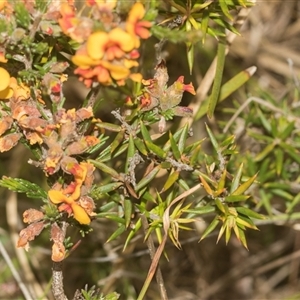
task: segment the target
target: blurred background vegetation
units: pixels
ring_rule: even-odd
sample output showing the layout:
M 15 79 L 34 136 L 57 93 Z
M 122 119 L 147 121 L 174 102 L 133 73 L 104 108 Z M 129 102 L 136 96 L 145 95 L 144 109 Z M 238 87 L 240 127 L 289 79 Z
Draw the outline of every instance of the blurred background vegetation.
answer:
M 242 161 L 248 173 L 253 176 L 259 170 L 258 184 L 253 187 L 252 194 L 262 212 L 270 216 L 268 220 L 255 222 L 261 231 L 248 231 L 247 236 L 249 252 L 233 237 L 227 246 L 222 239 L 216 246 L 216 233 L 199 243 L 199 232 L 203 231 L 205 219 L 195 223 L 194 231 L 181 233 L 182 251 L 169 242 L 166 248 L 170 261 L 162 258 L 161 267 L 169 297 L 173 300 L 220 299 L 260 299 L 300 299 L 300 283 L 299 279 L 300 253 L 299 198 L 300 186 L 299 90 L 300 58 L 299 54 L 300 40 L 300 1 L 259 1 L 252 9 L 240 32 L 241 36 L 235 38 L 227 56 L 224 73 L 224 82 L 239 72 L 251 66 L 257 66 L 257 72 L 248 83 L 216 108 L 216 116 L 211 121 L 203 118 L 193 124 L 194 139 L 206 137 L 204 122 L 208 123 L 215 133 L 222 136 L 224 128 L 249 97 L 256 97 L 234 119 L 227 132 L 236 135 L 239 155 L 234 163 L 237 167 Z M 104 294 L 115 290 L 121 294 L 121 299 L 135 299 L 144 282 L 150 264 L 148 251 L 141 234 L 135 237 L 123 253 L 125 235 L 109 243 L 105 243 L 115 229 L 109 220 L 101 219 L 91 225 L 95 229 L 87 236 L 84 245 L 80 245 L 64 263 L 64 276 L 66 293 L 70 298 L 74 293 L 74 288 L 97 285 Z M 24 253 L 23 249 L 15 249 L 18 233 L 22 228 L 21 214 L 26 209 L 34 206 L 39 207 L 40 202 L 1 189 L 0 232 L 1 240 L 19 273 L 40 294 L 45 293 L 45 299 L 51 299 L 50 290 L 51 266 L 49 237 L 45 235 L 33 242 L 29 253 Z M 216 53 L 216 41 L 209 37 L 204 48 L 200 41 L 195 46 L 195 59 L 193 73 L 189 75 L 185 45 L 167 43 L 163 47 L 171 82 L 184 74 L 188 83 L 191 79 L 197 89 Z M 45 187 L 40 171 L 26 162 L 31 156 L 21 145 L 13 151 L 0 155 L 0 175 L 23 178 Z M 0 299 L 24 299 L 5 261 L 0 256 Z M 67 102 L 70 107 L 78 107 L 88 91 L 73 78 L 66 88 Z M 155 53 L 147 51 L 159 40 L 154 37 L 144 44 L 146 54 L 143 58 L 145 78 L 152 77 L 155 65 Z M 160 299 L 155 281 L 148 291 L 147 299 Z M 100 118 L 105 121 L 112 119 L 110 112 L 114 107 L 102 107 Z M 184 100 L 184 105 L 192 105 L 193 97 L 187 96 Z M 73 236 L 79 235 L 74 229 Z

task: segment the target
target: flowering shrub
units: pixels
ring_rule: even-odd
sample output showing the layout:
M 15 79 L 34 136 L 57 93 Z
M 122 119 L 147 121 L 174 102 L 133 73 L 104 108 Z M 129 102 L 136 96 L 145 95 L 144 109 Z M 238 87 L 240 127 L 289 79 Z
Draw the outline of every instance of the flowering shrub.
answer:
M 19 143 L 26 145 L 34 155 L 28 162 L 43 171 L 49 186 L 47 191 L 33 183 L 17 178 L 2 177 L 1 185 L 10 189 L 41 200 L 43 204 L 40 210 L 29 208 L 23 213 L 23 222 L 29 225 L 21 230 L 17 247 L 29 248 L 29 243 L 40 235 L 43 230 L 49 231 L 52 243 L 53 279 L 53 292 L 56 299 L 64 299 L 62 271 L 56 272 L 59 265 L 69 254 L 74 247 L 69 241 L 67 226 L 78 227 L 83 236 L 89 232 L 92 224 L 102 217 L 116 222 L 117 228 L 111 235 L 109 242 L 122 234 L 127 234 L 125 248 L 142 227 L 147 231 L 145 238 L 151 239 L 152 232 L 156 233 L 159 243 L 144 287 L 138 299 L 143 297 L 152 278 L 168 237 L 180 249 L 179 231 L 189 229 L 188 224 L 194 222 L 199 214 L 214 214 L 202 236 L 202 240 L 221 223 L 218 241 L 225 232 L 226 243 L 230 240 L 231 230 L 247 249 L 247 243 L 244 233 L 246 228 L 257 229 L 252 219 L 264 217 L 250 207 L 248 189 L 255 181 L 256 175 L 242 179 L 243 164 L 228 170 L 230 158 L 236 154 L 233 135 L 219 142 L 207 125 L 207 133 L 214 149 L 214 155 L 208 155 L 201 147 L 203 140 L 192 141 L 192 127 L 187 124 L 176 130 L 170 129 L 168 122 L 176 116 L 191 120 L 197 112 L 187 106 L 180 105 L 185 92 L 195 96 L 196 92 L 192 82 L 186 83 L 183 73 L 170 85 L 167 66 L 162 53 L 163 43 L 167 40 L 186 43 L 188 63 L 191 69 L 193 65 L 194 38 L 201 36 L 204 43 L 206 33 L 223 40 L 225 28 L 235 32 L 235 27 L 225 20 L 231 18 L 229 10 L 239 7 L 220 0 L 217 4 L 210 1 L 166 1 L 178 14 L 178 18 L 172 17 L 158 24 L 158 10 L 167 10 L 167 5 L 158 1 L 147 3 L 132 1 L 125 5 L 122 1 L 86 0 L 82 8 L 76 8 L 74 1 L 0 1 L 0 100 L 0 152 L 9 151 Z M 64 86 L 71 72 L 91 90 L 81 108 L 65 109 Z M 106 123 L 97 117 L 98 92 L 105 89 L 112 89 L 120 92 L 119 109 L 112 111 L 116 123 Z M 142 44 L 152 34 L 161 39 L 153 49 L 153 78 L 144 77 Z M 213 97 L 209 100 L 208 110 L 212 114 L 215 105 Z M 222 96 L 222 90 L 216 84 L 213 95 Z M 103 177 L 100 183 L 94 179 L 95 171 Z M 215 26 L 209 27 L 208 19 L 215 21 Z M 196 192 L 201 188 L 206 196 L 201 196 Z M 153 127 L 158 124 L 158 132 L 153 134 Z M 163 185 L 157 182 L 158 177 L 162 177 Z M 249 5 L 248 1 L 238 1 L 243 5 Z M 111 99 L 103 99 L 109 104 Z

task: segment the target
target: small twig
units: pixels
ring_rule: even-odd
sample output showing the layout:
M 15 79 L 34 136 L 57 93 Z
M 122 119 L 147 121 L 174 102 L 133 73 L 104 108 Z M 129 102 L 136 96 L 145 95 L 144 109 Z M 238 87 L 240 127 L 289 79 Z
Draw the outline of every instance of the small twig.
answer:
M 186 164 L 178 162 L 175 160 L 171 158 L 166 158 L 166 161 L 171 163 L 172 166 L 176 168 L 180 171 L 193 171 L 193 168 Z
M 221 291 L 224 287 L 238 279 L 240 279 L 249 274 L 253 273 L 253 269 L 257 267 L 262 265 L 265 261 L 269 261 L 274 257 L 280 256 L 291 244 L 291 239 L 284 239 L 286 240 L 281 240 L 274 243 L 267 248 L 265 248 L 257 254 L 246 259 L 245 260 L 242 265 L 238 264 L 225 274 L 220 277 L 212 284 L 206 289 L 202 291 L 202 295 L 201 295 L 203 299 L 207 299 Z
M 87 97 L 88 101 L 87 100 L 87 105 L 85 106 L 90 107 L 88 106 L 94 107 L 94 105 L 97 99 L 97 97 L 99 93 L 100 87 L 102 86 L 98 85 L 97 87 L 92 88 Z
M 63 276 L 62 269 L 63 263 L 61 262 L 53 262 L 52 273 L 53 278 L 52 285 L 52 291 L 54 296 L 56 300 L 68 300 L 64 292 L 63 281 Z
M 32 62 L 27 59 L 25 55 L 23 55 L 15 54 L 14 56 L 13 54 L 13 59 L 22 63 L 25 65 L 25 69 L 28 70 L 32 68 Z
M 265 295 L 271 292 L 272 291 L 274 291 L 275 287 L 287 277 L 290 271 L 290 267 L 289 265 L 285 265 L 280 268 L 280 269 L 273 273 L 271 277 L 260 285 L 258 289 L 261 296 L 261 294 Z
M 285 112 L 281 109 L 266 101 L 260 98 L 256 97 L 251 97 L 247 99 L 245 103 L 243 103 L 231 118 L 227 123 L 223 130 L 224 133 L 226 133 L 232 124 L 239 115 L 251 102 L 255 102 L 273 111 L 282 114 L 280 115 L 285 115 L 289 118 L 299 122 L 299 118 L 297 118 Z
M 111 113 L 116 119 L 120 121 L 122 125 L 128 132 L 128 133 L 132 132 L 132 126 L 131 126 L 125 121 L 123 117 L 120 113 L 120 109 L 118 109 L 111 112 Z
M 298 260 L 299 260 L 300 256 L 300 250 L 298 250 L 294 252 L 285 256 L 282 256 L 258 268 L 254 271 L 254 275 L 257 276 L 264 274 L 273 270 L 276 268 L 288 263 L 293 263 Z
M 168 299 L 167 292 L 165 287 L 163 278 L 161 270 L 159 265 L 157 266 L 156 275 L 156 280 L 158 284 L 160 292 L 161 298 L 162 300 L 166 300 Z M 148 247 L 151 259 L 153 260 L 156 251 L 152 236 L 150 234 L 147 240 L 147 247 Z M 147 233 L 147 229 L 148 231 L 149 225 L 147 219 L 145 215 L 141 214 L 142 225 L 146 236 Z
M 145 161 L 143 159 L 138 152 L 135 152 L 135 153 L 132 158 L 129 158 L 129 165 L 128 170 L 129 176 L 129 180 L 135 189 L 136 186 L 136 183 L 135 170 L 137 166 L 138 165 L 143 162 Z
M 33 25 L 30 32 L 29 38 L 32 40 L 34 39 L 36 33 L 39 28 L 40 23 L 42 19 L 42 15 L 40 15 L 36 17 L 34 21 Z
M 157 43 L 156 43 L 154 47 L 155 47 L 156 57 L 157 63 L 160 63 L 162 59 L 164 59 L 163 55 L 162 54 L 162 49 L 165 44 L 168 41 L 166 40 L 168 39 L 164 38 Z M 177 15 L 167 26 L 169 29 L 173 29 L 180 26 L 183 23 L 184 19 L 181 15 Z
M 34 299 L 40 297 L 45 293 L 43 288 L 36 279 L 28 260 L 29 260 L 23 248 L 17 248 L 17 242 L 19 238 L 18 234 L 19 230 L 18 224 L 22 223 L 21 222 L 18 213 L 18 207 L 17 194 L 13 192 L 8 192 L 7 196 L 6 209 L 7 222 L 10 230 L 10 236 L 16 255 L 17 259 L 22 271 L 22 274 L 29 290 L 32 295 Z M 16 148 L 13 152 L 8 166 L 9 172 L 9 176 L 13 178 L 18 177 L 20 171 L 20 167 L 22 166 L 20 159 L 24 158 L 24 148 Z
M 11 272 L 13 276 L 17 282 L 19 287 L 23 294 L 26 300 L 30 300 L 33 298 L 30 293 L 20 276 L 13 264 L 4 246 L 0 239 L 0 251 Z
M 289 67 L 291 75 L 292 75 L 295 86 L 298 88 L 300 87 L 300 83 L 298 78 L 294 69 L 294 64 L 292 59 L 290 58 L 287 59 L 287 60 Z

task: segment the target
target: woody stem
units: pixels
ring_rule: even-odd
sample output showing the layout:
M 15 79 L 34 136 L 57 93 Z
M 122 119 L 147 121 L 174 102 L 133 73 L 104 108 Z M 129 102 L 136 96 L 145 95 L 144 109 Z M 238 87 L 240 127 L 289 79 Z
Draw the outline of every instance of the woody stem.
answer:
M 52 290 L 55 300 L 68 300 L 67 296 L 65 295 L 63 283 L 63 273 L 62 269 L 63 265 L 63 262 L 54 262 L 53 260 L 52 273 Z M 64 237 L 66 234 L 66 232 L 68 225 L 66 222 L 63 222 L 61 227 Z

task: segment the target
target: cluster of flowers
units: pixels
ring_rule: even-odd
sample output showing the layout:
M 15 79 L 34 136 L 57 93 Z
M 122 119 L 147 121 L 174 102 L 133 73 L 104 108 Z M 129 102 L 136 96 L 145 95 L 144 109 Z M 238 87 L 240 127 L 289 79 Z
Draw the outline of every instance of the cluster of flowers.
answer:
M 28 248 L 28 242 L 38 236 L 45 227 L 51 227 L 51 238 L 53 242 L 52 257 L 53 261 L 61 261 L 67 255 L 64 245 L 65 231 L 61 228 L 63 223 L 72 223 L 69 217 L 74 218 L 79 224 L 88 225 L 94 215 L 95 205 L 93 199 L 88 196 L 93 184 L 94 166 L 83 159 L 83 154 L 99 143 L 100 132 L 96 125 L 92 107 L 85 107 L 78 109 L 64 109 L 61 104 L 64 100 L 63 83 L 68 79 L 64 72 L 69 65 L 66 61 L 57 61 L 55 54 L 51 57 L 50 45 L 44 51 L 40 37 L 51 36 L 56 40 L 55 49 L 60 51 L 60 40 L 67 41 L 66 47 L 74 46 L 77 52 L 70 58 L 76 67 L 75 72 L 88 88 L 95 84 L 112 85 L 123 85 L 127 79 L 143 82 L 145 88 L 140 100 L 142 111 L 157 109 L 162 124 L 167 111 L 171 111 L 173 115 L 190 116 L 192 111 L 179 105 L 184 91 L 195 94 L 192 84 L 184 84 L 182 76 L 167 88 L 168 76 L 167 70 L 163 62 L 157 66 L 154 78 L 142 81 L 141 74 L 132 72 L 132 68 L 138 66 L 140 39 L 147 39 L 150 35 L 151 22 L 143 20 L 146 8 L 139 2 L 133 4 L 125 15 L 116 13 L 117 0 L 86 0 L 84 8 L 89 10 L 89 17 L 82 16 L 83 9 L 78 12 L 75 7 L 74 0 L 60 0 L 50 1 L 45 9 L 41 9 L 35 1 L 21 0 L 15 3 L 4 0 L 0 2 L 0 62 L 3 67 L 7 63 L 7 69 L 0 67 L 0 152 L 8 151 L 17 145 L 21 138 L 30 147 L 37 149 L 41 156 L 38 161 L 28 161 L 33 165 L 42 169 L 52 185 L 48 193 L 48 204 L 40 210 L 30 209 L 24 212 L 24 222 L 29 225 L 21 231 L 18 246 Z M 34 77 L 21 76 L 11 77 L 7 70 L 16 60 L 23 65 L 23 70 Z M 47 58 L 45 62 L 36 67 L 34 60 L 36 53 Z M 47 211 L 47 207 L 54 208 L 55 213 L 50 215 Z M 74 54 L 73 48 L 69 53 Z M 39 38 L 35 42 L 35 35 Z M 39 75 L 37 70 L 42 70 Z
M 7 100 L 1 101 L 0 110 L 0 152 L 10 151 L 23 136 L 30 145 L 39 147 L 43 157 L 38 161 L 29 161 L 34 165 L 40 167 L 48 177 L 61 172 L 72 179 L 63 183 L 56 182 L 48 192 L 48 197 L 52 204 L 58 206 L 58 212 L 64 212 L 67 216 L 71 216 L 81 224 L 89 224 L 95 207 L 93 199 L 87 195 L 92 186 L 94 166 L 86 162 L 79 162 L 75 157 L 81 154 L 99 142 L 97 129 L 93 130 L 92 124 L 89 128 L 92 134 L 87 134 L 79 129 L 79 125 L 84 121 L 93 120 L 94 116 L 91 107 L 66 110 L 62 108 L 53 113 L 39 102 L 31 98 L 29 88 L 21 84 L 17 84 L 16 79 L 10 76 L 6 69 L 0 68 L 0 75 L 2 79 L 0 86 L 1 98 Z M 31 224 L 21 231 L 18 246 L 28 248 L 28 242 L 34 239 L 48 223 L 47 218 L 42 211 L 30 209 L 24 212 L 24 222 Z M 53 249 L 53 260 L 63 259 L 65 252 L 62 240 L 51 237 L 54 242 Z M 55 222 L 51 226 L 58 227 Z M 54 228 L 51 232 L 57 232 Z
M 94 81 L 107 85 L 111 84 L 115 82 L 119 85 L 123 85 L 126 79 L 130 78 L 135 81 L 141 81 L 142 77 L 140 73 L 132 73 L 130 69 L 138 66 L 137 58 L 139 58 L 139 53 L 137 50 L 140 45 L 140 38 L 147 39 L 150 35 L 149 29 L 151 26 L 151 22 L 142 20 L 145 14 L 144 6 L 140 3 L 135 3 L 129 12 L 126 22 L 116 22 L 117 15 L 113 11 L 116 5 L 116 1 L 86 0 L 86 5 L 92 7 L 90 19 L 88 18 L 76 15 L 75 9 L 69 4 L 62 5 L 60 10 L 62 18 L 58 21 L 64 33 L 68 35 L 75 41 L 81 44 L 75 55 L 72 58 L 72 62 L 79 67 L 73 72 L 79 75 L 80 80 L 84 82 L 87 87 L 90 87 Z M 102 25 L 102 29 L 93 31 L 96 21 Z
M 41 81 L 35 79 L 33 88 L 11 76 L 5 68 L 0 68 L 0 152 L 8 151 L 17 145 L 22 138 L 31 146 L 40 150 L 40 161 L 29 160 L 30 163 L 42 169 L 53 184 L 48 192 L 49 206 L 53 208 L 58 207 L 54 217 L 47 214 L 47 205 L 40 210 L 32 209 L 26 210 L 23 215 L 24 221 L 29 225 L 20 232 L 18 246 L 27 249 L 30 242 L 46 227 L 51 226 L 51 238 L 53 242 L 52 261 L 60 261 L 64 259 L 66 252 L 64 245 L 65 232 L 59 220 L 66 220 L 66 217 L 73 217 L 79 224 L 89 225 L 95 209 L 94 201 L 88 195 L 93 183 L 94 166 L 78 157 L 99 142 L 99 131 L 93 124 L 94 117 L 92 107 L 65 110 L 59 104 L 64 99 L 62 87 L 68 77 L 63 73 L 69 65 L 64 61 L 60 62 L 50 61 Z M 122 20 L 115 12 L 117 0 L 86 0 L 85 8 L 89 7 L 89 17 L 82 16 L 75 8 L 74 0 L 60 1 L 50 1 L 45 11 L 34 1 L 21 0 L 18 4 L 3 0 L 0 4 L 0 21 L 3 26 L 0 38 L 0 62 L 3 66 L 7 63 L 8 69 L 14 59 L 24 64 L 24 70 L 32 71 L 32 67 L 34 51 L 40 51 L 39 44 L 34 43 L 35 34 L 66 39 L 71 38 L 77 50 L 71 61 L 77 66 L 75 72 L 88 88 L 95 82 L 106 85 L 114 83 L 121 85 L 129 78 L 140 82 L 143 78 L 137 73 L 132 73 L 131 69 L 138 65 L 140 38 L 149 38 L 151 23 L 143 20 L 145 9 L 141 3 L 132 4 L 126 20 Z M 47 107 L 42 95 L 43 90 L 54 104 L 58 104 L 53 111 Z M 89 122 L 88 132 L 83 130 L 83 122 Z M 3 19 L 11 21 L 3 23 Z
M 57 183 L 55 185 L 48 193 L 49 199 L 55 204 L 60 204 L 59 211 L 68 213 L 69 216 L 73 215 L 78 222 L 82 224 L 89 224 L 91 221 L 90 216 L 95 215 L 94 210 L 95 206 L 92 198 L 87 195 L 93 183 L 93 166 L 88 163 L 82 163 L 78 164 L 73 164 L 69 165 L 69 172 L 74 176 L 75 180 L 68 185 L 63 189 L 61 184 Z M 47 218 L 43 212 L 35 209 L 28 209 L 23 214 L 23 222 L 30 224 L 20 232 L 19 239 L 17 245 L 26 249 L 30 248 L 28 242 L 31 241 L 42 232 L 42 231 L 48 224 Z M 65 257 L 66 251 L 64 244 L 65 232 L 56 222 L 52 222 L 50 235 L 53 242 L 52 251 L 52 260 L 56 262 L 62 261 Z
M 169 77 L 167 69 L 164 61 L 162 60 L 156 67 L 156 71 L 153 78 L 146 80 L 142 80 L 144 87 L 142 95 L 139 97 L 140 103 L 140 107 L 141 111 L 147 111 L 152 110 L 157 113 L 160 118 L 158 126 L 161 133 L 165 131 L 166 125 L 166 117 L 169 112 L 172 116 L 191 117 L 193 112 L 190 108 L 183 106 L 179 106 L 185 91 L 193 95 L 197 94 L 192 83 L 184 84 L 184 76 L 180 76 L 172 85 L 168 86 Z

